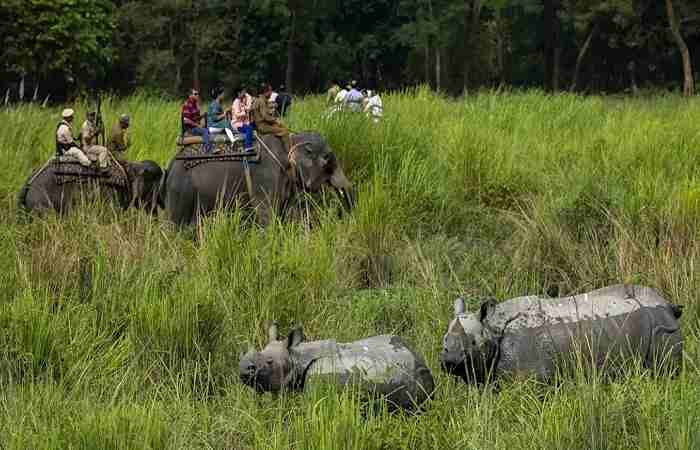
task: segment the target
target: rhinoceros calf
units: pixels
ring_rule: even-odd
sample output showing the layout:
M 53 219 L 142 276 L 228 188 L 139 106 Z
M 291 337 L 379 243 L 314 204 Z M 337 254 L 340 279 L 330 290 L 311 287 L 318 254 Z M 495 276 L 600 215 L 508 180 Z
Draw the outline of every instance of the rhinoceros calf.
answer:
M 492 300 L 483 302 L 478 313 L 466 314 L 463 299 L 457 299 L 454 306 L 455 317 L 451 322 L 444 337 L 441 361 L 444 370 L 469 382 L 484 382 L 489 374 L 493 376 L 533 377 L 540 380 L 550 379 L 555 372 L 559 363 L 595 365 L 598 369 L 607 369 L 631 358 L 639 358 L 647 368 L 660 368 L 663 364 L 678 362 L 682 353 L 682 337 L 678 320 L 682 308 L 670 304 L 651 288 L 633 285 L 616 285 L 579 295 L 551 299 L 532 296 L 517 297 L 497 304 Z
M 256 352 L 252 350 L 242 357 L 239 366 L 241 381 L 259 391 L 303 390 L 305 386 L 319 382 L 332 382 L 344 386 L 355 386 L 373 397 L 378 395 L 387 399 L 390 409 L 402 408 L 408 410 L 414 409 L 430 397 L 434 389 L 434 381 L 431 373 L 422 359 L 398 336 L 386 335 L 372 337 L 348 343 L 338 343 L 333 340 L 305 342 L 302 328 L 295 328 L 286 339 L 278 340 L 277 327 L 273 324 L 269 330 L 269 343 L 262 351 Z

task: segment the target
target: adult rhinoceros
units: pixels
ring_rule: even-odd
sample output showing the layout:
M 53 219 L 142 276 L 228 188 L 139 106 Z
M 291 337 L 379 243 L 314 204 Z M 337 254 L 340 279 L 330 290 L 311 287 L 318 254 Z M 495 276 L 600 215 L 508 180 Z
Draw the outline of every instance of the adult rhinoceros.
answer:
M 282 213 L 297 191 L 316 192 L 325 184 L 331 184 L 342 197 L 347 207 L 351 205 L 350 191 L 352 186 L 337 161 L 335 155 L 320 135 L 313 131 L 292 135 L 292 150 L 288 153 L 279 139 L 268 134 L 259 139 L 259 161 L 249 164 L 252 196 L 248 192 L 243 163 L 237 160 L 221 160 L 208 162 L 187 168 L 186 161 L 177 158 L 171 161 L 167 170 L 166 179 L 161 191 L 167 214 L 172 221 L 180 225 L 196 223 L 198 216 L 216 210 L 219 206 L 230 207 L 236 203 L 249 205 L 258 210 L 259 218 L 263 224 L 268 223 L 275 212 Z
M 389 335 L 375 336 L 348 343 L 339 343 L 334 340 L 306 342 L 301 328 L 294 329 L 286 339 L 278 340 L 277 325 L 273 324 L 269 329 L 269 343 L 261 352 L 252 350 L 240 358 L 239 373 L 242 382 L 262 392 L 299 391 L 314 383 L 329 382 L 344 386 L 358 387 L 368 397 L 383 396 L 391 409 L 414 410 L 431 396 L 434 390 L 434 381 L 431 373 L 420 356 L 415 353 L 400 337 Z
M 583 294 L 561 298 L 519 297 L 497 304 L 492 300 L 484 301 L 478 313 L 466 314 L 464 300 L 458 299 L 454 306 L 455 317 L 449 325 L 441 358 L 443 368 L 449 373 L 461 377 L 466 381 L 484 382 L 489 376 L 533 377 L 540 380 L 549 380 L 555 373 L 559 363 L 592 365 L 603 370 L 616 367 L 630 359 L 637 359 L 650 369 L 678 362 L 682 353 L 682 336 L 678 319 L 681 314 L 681 308 L 670 304 L 653 289 L 634 285 L 615 285 Z
M 126 208 L 131 205 L 142 207 L 152 212 L 157 212 L 159 195 L 158 190 L 163 172 L 156 162 L 147 160 L 139 162 L 113 162 L 108 173 L 102 173 L 94 169 L 85 169 L 76 162 L 53 160 L 31 175 L 20 191 L 18 198 L 19 207 L 27 211 L 40 212 L 53 210 L 60 213 L 66 213 L 84 194 L 92 195 L 111 200 L 115 198 L 120 207 Z

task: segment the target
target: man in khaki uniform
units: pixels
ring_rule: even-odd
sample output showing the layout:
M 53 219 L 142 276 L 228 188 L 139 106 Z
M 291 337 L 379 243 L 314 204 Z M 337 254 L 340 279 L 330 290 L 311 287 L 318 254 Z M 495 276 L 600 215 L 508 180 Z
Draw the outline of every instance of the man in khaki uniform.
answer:
M 73 109 L 68 108 L 63 110 L 62 115 L 62 121 L 58 124 L 56 132 L 56 156 L 70 156 L 78 160 L 80 164 L 86 167 L 90 166 L 91 162 L 79 147 L 79 143 L 75 142 L 72 132 L 71 124 L 73 120 L 74 113 Z
M 80 136 L 83 151 L 91 161 L 97 161 L 100 168 L 105 170 L 109 164 L 109 156 L 106 148 L 96 144 L 98 143 L 97 138 L 101 131 L 96 125 L 96 118 L 97 116 L 95 112 L 89 112 L 86 119 L 81 128 Z
M 281 139 L 288 151 L 291 149 L 290 130 L 280 122 L 273 114 L 268 102 L 272 92 L 272 88 L 269 84 L 265 84 L 254 102 L 251 114 L 256 127 L 257 132 L 262 135 L 271 134 Z
M 114 125 L 111 130 L 111 134 L 108 146 L 109 149 L 117 159 L 123 160 L 123 153 L 125 153 L 129 145 L 128 130 L 130 123 L 130 119 L 128 115 L 122 114 L 119 119 Z

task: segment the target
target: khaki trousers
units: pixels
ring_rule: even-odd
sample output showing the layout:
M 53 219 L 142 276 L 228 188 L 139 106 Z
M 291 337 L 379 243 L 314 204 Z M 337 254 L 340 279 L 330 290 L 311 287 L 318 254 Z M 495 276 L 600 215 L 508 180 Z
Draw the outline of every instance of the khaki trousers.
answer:
M 104 169 L 108 167 L 109 163 L 109 157 L 107 149 L 105 147 L 97 145 L 93 145 L 86 148 L 84 152 L 91 161 L 96 161 L 99 167 Z
M 87 157 L 83 151 L 76 147 L 73 147 L 68 150 L 64 152 L 64 155 L 70 156 L 76 159 L 82 166 L 88 167 L 91 165 L 91 161 Z
M 278 125 L 273 125 L 263 124 L 261 125 L 257 125 L 257 129 L 258 133 L 262 135 L 271 134 L 281 139 L 286 148 L 289 153 L 291 146 L 290 131 L 286 127 Z

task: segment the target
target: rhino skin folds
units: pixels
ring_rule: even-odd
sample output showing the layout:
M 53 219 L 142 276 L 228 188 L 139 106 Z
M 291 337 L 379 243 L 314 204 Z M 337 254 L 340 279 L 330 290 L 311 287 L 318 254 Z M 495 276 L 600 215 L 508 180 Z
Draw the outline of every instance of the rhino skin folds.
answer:
M 241 357 L 240 368 L 240 377 L 243 382 L 261 392 L 268 391 L 301 390 L 314 383 L 335 383 L 341 386 L 354 386 L 370 397 L 380 396 L 386 399 L 390 409 L 415 410 L 430 397 L 434 389 L 434 381 L 431 373 L 422 359 L 399 336 L 385 335 L 372 337 L 348 343 L 338 343 L 333 340 L 303 342 L 303 334 L 300 328 L 293 330 L 287 339 L 277 340 L 275 324 L 270 329 L 270 343 L 260 352 L 251 351 Z
M 492 300 L 482 303 L 479 313 L 466 314 L 464 300 L 458 299 L 455 303 L 455 315 L 444 337 L 441 364 L 444 370 L 469 382 L 485 382 L 489 376 L 533 377 L 541 381 L 551 380 L 558 368 L 594 367 L 605 372 L 618 368 L 631 359 L 636 359 L 648 368 L 674 367 L 682 355 L 682 336 L 678 319 L 682 308 L 670 304 L 654 289 L 636 285 L 615 285 L 583 294 L 560 298 L 543 298 L 535 296 L 517 297 L 498 304 Z

